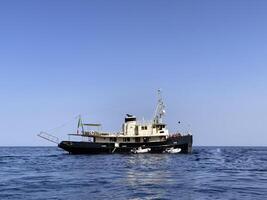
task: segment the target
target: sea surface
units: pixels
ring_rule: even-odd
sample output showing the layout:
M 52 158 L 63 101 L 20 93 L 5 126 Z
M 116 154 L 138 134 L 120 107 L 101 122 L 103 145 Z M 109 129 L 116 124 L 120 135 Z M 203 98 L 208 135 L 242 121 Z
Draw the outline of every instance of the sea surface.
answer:
M 24 199 L 28 200 L 35 199 L 41 200 L 60 199 L 64 200 L 113 199 L 183 199 L 187 200 L 196 199 L 247 199 L 251 200 L 258 199 L 260 200 L 267 199 L 267 147 L 194 147 L 193 153 L 188 155 L 180 154 L 139 154 L 120 155 L 116 154 L 112 155 L 70 155 L 61 150 L 56 147 L 0 147 L 0 200 L 11 199 Z

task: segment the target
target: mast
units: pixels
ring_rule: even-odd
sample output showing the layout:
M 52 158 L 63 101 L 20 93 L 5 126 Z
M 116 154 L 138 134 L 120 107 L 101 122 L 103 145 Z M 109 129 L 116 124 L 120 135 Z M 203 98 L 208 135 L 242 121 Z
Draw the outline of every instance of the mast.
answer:
M 163 123 L 163 117 L 165 113 L 165 107 L 162 96 L 162 93 L 160 89 L 158 89 L 158 101 L 154 117 L 153 122 L 156 124 Z
M 81 126 L 82 129 L 82 134 L 84 134 L 84 127 L 82 121 L 81 115 L 79 115 L 78 123 L 77 128 L 77 134 L 79 134 L 79 130 Z

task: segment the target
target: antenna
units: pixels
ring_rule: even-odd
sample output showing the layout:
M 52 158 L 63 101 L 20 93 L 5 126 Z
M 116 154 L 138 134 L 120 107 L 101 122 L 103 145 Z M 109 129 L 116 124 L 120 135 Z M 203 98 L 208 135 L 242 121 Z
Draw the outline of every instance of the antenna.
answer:
M 158 101 L 154 117 L 154 120 L 153 120 L 155 124 L 162 123 L 163 121 L 163 117 L 165 113 L 165 106 L 163 102 L 162 93 L 160 89 L 158 89 Z

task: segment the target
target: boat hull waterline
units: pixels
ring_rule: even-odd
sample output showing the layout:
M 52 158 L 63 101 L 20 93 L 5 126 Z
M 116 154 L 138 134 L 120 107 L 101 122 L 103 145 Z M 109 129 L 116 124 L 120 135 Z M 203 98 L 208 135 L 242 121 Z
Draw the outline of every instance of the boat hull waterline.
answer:
M 183 136 L 177 137 L 172 138 L 172 137 L 169 138 L 165 141 L 159 142 L 137 143 L 122 143 L 118 144 L 114 143 L 103 143 L 85 142 L 67 141 L 63 141 L 57 146 L 72 154 L 97 154 L 104 153 L 108 154 L 121 153 L 132 153 L 134 149 L 137 149 L 141 147 L 143 149 L 149 148 L 150 149 L 148 153 L 165 153 L 166 151 L 167 150 L 171 148 L 175 149 L 179 148 L 180 149 L 179 153 L 191 153 L 192 151 L 192 146 L 193 140 L 192 135 L 187 135 Z

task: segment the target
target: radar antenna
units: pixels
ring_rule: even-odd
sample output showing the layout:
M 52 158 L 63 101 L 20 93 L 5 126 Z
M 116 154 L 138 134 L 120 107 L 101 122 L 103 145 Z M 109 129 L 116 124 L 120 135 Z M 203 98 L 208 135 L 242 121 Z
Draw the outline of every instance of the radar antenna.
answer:
M 163 122 L 163 117 L 165 113 L 165 106 L 163 102 L 162 95 L 162 93 L 160 89 L 158 91 L 158 102 L 154 117 L 154 120 L 153 120 L 155 124 L 158 124 Z

